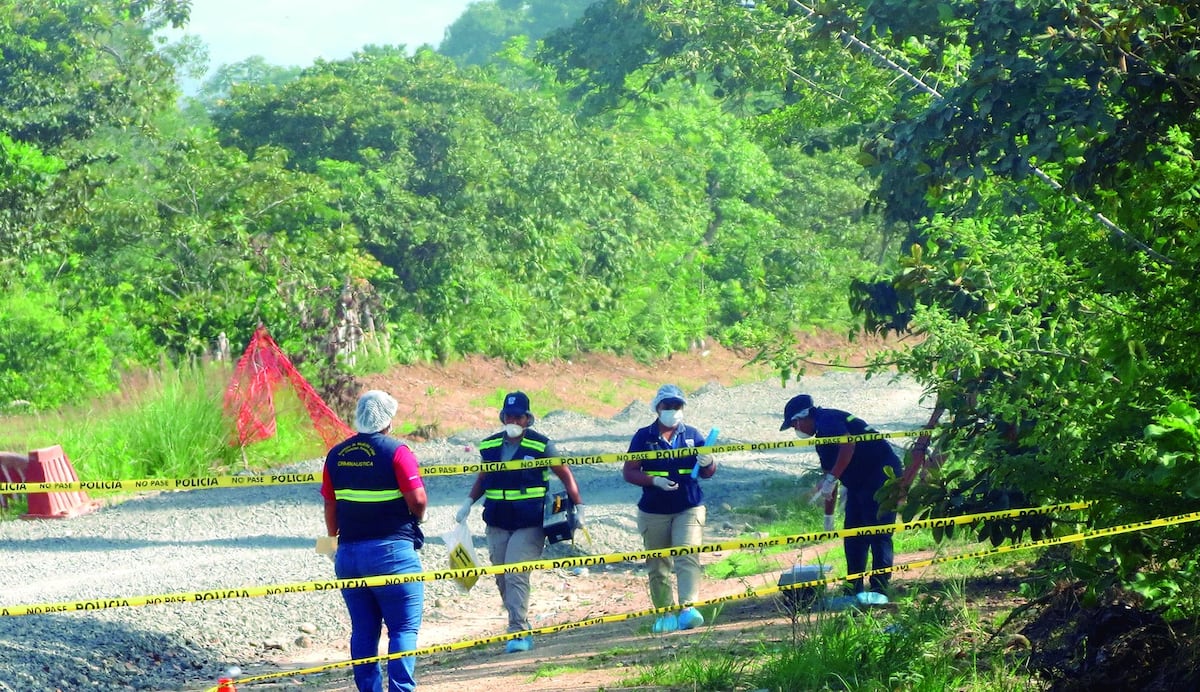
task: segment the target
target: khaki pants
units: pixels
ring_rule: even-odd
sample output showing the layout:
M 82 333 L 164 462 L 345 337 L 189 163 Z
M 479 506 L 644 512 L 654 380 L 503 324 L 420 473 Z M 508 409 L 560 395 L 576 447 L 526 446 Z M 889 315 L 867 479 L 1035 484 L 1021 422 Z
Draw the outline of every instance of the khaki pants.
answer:
M 533 527 L 510 531 L 488 526 L 486 532 L 491 563 L 495 565 L 519 563 L 541 558 L 545 544 L 545 535 L 542 527 Z M 530 573 L 500 574 L 494 575 L 503 604 L 508 613 L 508 632 L 518 632 L 531 629 L 527 616 L 530 591 Z
M 705 506 L 697 506 L 676 514 L 655 514 L 638 511 L 637 524 L 647 550 L 681 546 L 697 546 L 703 544 L 703 528 L 706 517 Z M 646 562 L 651 599 L 656 609 L 676 604 L 672 592 L 670 578 L 673 567 L 677 578 L 678 604 L 682 605 L 697 601 L 701 572 L 698 554 L 675 557 L 648 558 Z

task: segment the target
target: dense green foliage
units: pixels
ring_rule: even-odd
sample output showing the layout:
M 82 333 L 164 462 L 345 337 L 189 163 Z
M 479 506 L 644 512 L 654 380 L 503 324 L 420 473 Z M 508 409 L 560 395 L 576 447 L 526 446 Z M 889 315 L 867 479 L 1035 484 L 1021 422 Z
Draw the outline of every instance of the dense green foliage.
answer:
M 1092 500 L 1089 524 L 1104 526 L 1195 510 L 1196 439 L 1186 432 L 1193 426 L 1200 365 L 1193 344 L 1200 325 L 1196 147 L 1200 129 L 1200 15 L 1190 2 L 944 2 L 933 12 L 908 2 L 835 2 L 811 7 L 790 0 L 764 0 L 750 13 L 719 3 L 615 2 L 656 16 L 662 32 L 675 40 L 658 71 L 718 68 L 760 84 L 805 81 L 816 101 L 833 102 L 841 79 L 854 72 L 883 71 L 895 81 L 884 91 L 874 79 L 855 90 L 860 126 L 840 129 L 859 138 L 860 160 L 875 178 L 874 204 L 906 233 L 900 271 L 855 283 L 853 305 L 866 330 L 919 334 L 919 345 L 887 358 L 928 385 L 940 412 L 935 440 L 946 462 L 929 484 L 911 493 L 904 512 L 963 512 L 1068 500 Z M 1114 581 L 1136 584 L 1169 603 L 1195 581 L 1197 534 L 1184 526 L 1087 544 L 1066 567 L 1099 589 Z M 1044 521 L 988 523 L 982 534 L 997 542 L 1056 530 Z M 821 56 L 836 50 L 848 64 L 832 72 Z
M 861 213 L 869 190 L 845 150 L 812 150 L 760 140 L 749 123 L 696 80 L 662 80 L 650 99 L 580 119 L 569 88 L 513 45 L 470 70 L 427 48 L 411 55 L 398 48 L 368 47 L 347 60 L 322 62 L 300 71 L 273 69 L 259 60 L 226 67 L 181 109 L 171 75 L 203 52 L 192 44 L 155 50 L 152 33 L 167 22 L 186 21 L 187 3 L 89 4 L 37 0 L 5 11 L 3 93 L 11 102 L 0 128 L 7 207 L 0 218 L 0 239 L 14 310 L 61 344 L 32 364 L 24 320 L 0 324 L 0 342 L 15 345 L 0 355 L 0 401 L 24 399 L 43 409 L 114 387 L 119 369 L 202 353 L 224 332 L 237 350 L 260 321 L 322 388 L 343 382 L 335 332 L 348 319 L 375 325 L 397 360 L 444 359 L 476 352 L 520 361 L 601 349 L 661 357 L 710 336 L 752 347 L 798 326 L 845 323 L 850 314 L 838 287 L 878 266 L 888 241 L 876 218 Z M 521 15 L 544 34 L 583 7 L 549 2 L 492 7 Z

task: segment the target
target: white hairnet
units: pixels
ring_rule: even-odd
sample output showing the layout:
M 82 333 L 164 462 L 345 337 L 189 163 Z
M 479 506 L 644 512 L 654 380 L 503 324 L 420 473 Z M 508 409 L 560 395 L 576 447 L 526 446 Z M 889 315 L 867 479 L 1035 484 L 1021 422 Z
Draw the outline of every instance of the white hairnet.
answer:
M 355 428 L 358 433 L 372 433 L 380 431 L 389 426 L 398 409 L 398 403 L 391 395 L 380 390 L 369 390 L 358 399 L 355 418 Z
M 675 399 L 686 405 L 686 399 L 682 390 L 677 386 L 673 384 L 664 384 L 657 392 L 650 405 L 652 411 L 657 412 L 659 404 L 667 400 Z

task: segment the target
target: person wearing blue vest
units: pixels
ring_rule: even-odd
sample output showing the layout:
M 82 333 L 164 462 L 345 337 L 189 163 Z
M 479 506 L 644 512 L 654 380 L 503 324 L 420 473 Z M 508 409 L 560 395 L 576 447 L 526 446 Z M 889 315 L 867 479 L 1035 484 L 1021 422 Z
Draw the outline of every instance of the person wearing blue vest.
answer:
M 838 481 L 845 489 L 845 529 L 873 526 L 887 526 L 895 523 L 896 513 L 881 513 L 880 505 L 875 496 L 888 478 L 887 469 L 897 478 L 903 477 L 902 463 L 892 447 L 885 439 L 817 444 L 816 449 L 824 476 L 817 492 L 827 500 L 832 497 Z M 876 432 L 868 423 L 845 411 L 815 406 L 811 395 L 801 394 L 786 402 L 780 430 L 794 429 L 799 437 L 829 438 L 867 434 Z M 892 568 L 894 562 L 892 533 L 878 535 L 845 537 L 843 541 L 848 574 L 860 574 L 866 571 L 869 552 L 872 570 Z M 890 578 L 890 572 L 870 576 L 870 592 L 885 594 Z M 856 594 L 864 591 L 863 581 L 860 577 L 850 582 L 850 586 Z
M 699 479 L 711 479 L 717 468 L 712 454 L 687 454 L 673 458 L 632 460 L 625 462 L 622 473 L 625 481 L 642 489 L 638 504 L 637 525 L 646 549 L 702 545 L 706 514 Z M 649 407 L 657 415 L 654 423 L 635 431 L 627 452 L 643 452 L 704 447 L 706 438 L 699 430 L 683 423 L 684 393 L 675 384 L 665 384 L 658 390 Z M 693 554 L 676 557 L 647 558 L 646 562 L 651 600 L 656 609 L 676 605 L 670 578 L 673 567 L 676 574 L 679 605 L 686 605 L 698 599 L 701 574 L 699 555 Z M 652 628 L 654 633 L 696 628 L 704 622 L 703 614 L 689 605 L 677 615 L 673 612 L 658 617 Z
M 545 546 L 544 509 L 551 471 L 559 478 L 569 498 L 575 505 L 575 526 L 583 526 L 584 505 L 570 467 L 560 464 L 555 466 L 482 472 L 478 474 L 468 496 L 455 515 L 459 523 L 467 521 L 472 505 L 481 497 L 485 499 L 483 516 L 491 563 L 495 565 L 519 563 L 540 559 Z M 482 461 L 489 462 L 551 458 L 559 456 L 553 441 L 531 428 L 535 421 L 527 394 L 517 391 L 506 395 L 499 415 L 503 430 L 484 439 L 478 446 Z M 497 574 L 495 578 L 502 601 L 508 613 L 508 633 L 525 632 L 531 629 L 528 617 L 531 574 L 525 573 Z M 532 636 L 526 635 L 506 642 L 506 653 L 529 651 L 532 647 Z
M 369 390 L 358 399 L 355 418 L 355 435 L 331 448 L 326 457 L 321 486 L 327 535 L 336 538 L 335 575 L 340 579 L 422 572 L 422 565 L 417 552 L 425 541 L 420 525 L 427 507 L 427 497 L 416 458 L 405 444 L 388 435 L 399 404 L 387 392 Z M 350 654 L 354 660 L 377 656 L 382 625 L 387 625 L 389 653 L 415 650 L 425 597 L 423 581 L 404 584 L 341 589 L 351 622 Z M 407 692 L 415 689 L 415 656 L 387 660 L 388 692 Z M 380 661 L 353 665 L 354 680 L 359 692 L 383 692 L 382 669 Z

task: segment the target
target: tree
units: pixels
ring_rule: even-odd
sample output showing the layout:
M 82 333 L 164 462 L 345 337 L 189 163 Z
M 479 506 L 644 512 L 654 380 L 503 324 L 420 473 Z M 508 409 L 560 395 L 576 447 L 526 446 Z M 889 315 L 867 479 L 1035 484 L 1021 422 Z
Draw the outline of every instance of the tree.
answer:
M 167 24 L 179 27 L 187 20 L 190 4 L 187 0 L 163 0 L 130 3 L 111 1 L 92 3 L 64 2 L 57 0 L 29 0 L 0 7 L 0 45 L 4 46 L 4 60 L 0 62 L 0 130 L 20 142 L 33 143 L 50 152 L 69 141 L 85 139 L 99 127 L 137 124 L 176 96 L 169 63 L 153 51 L 150 37 L 154 29 Z
M 869 146 L 890 216 L 918 222 L 906 271 L 891 282 L 902 299 L 888 303 L 912 306 L 910 325 L 872 300 L 860 304 L 869 319 L 921 330 L 928 340 L 901 364 L 942 393 L 956 415 L 943 443 L 962 475 L 947 475 L 937 497 L 972 496 L 985 504 L 1006 487 L 1031 502 L 1086 499 L 1096 502 L 1090 516 L 1099 523 L 1123 523 L 1191 507 L 1191 467 L 1174 463 L 1176 451 L 1159 450 L 1160 439 L 1144 434 L 1151 422 L 1170 418 L 1195 395 L 1199 362 L 1187 344 L 1197 334 L 1196 215 L 1191 199 L 1195 188 L 1198 87 L 1196 63 L 1198 8 L 1192 3 L 962 4 L 938 16 L 905 14 L 897 3 L 842 4 L 843 13 L 820 18 L 829 35 L 862 34 L 892 51 L 918 42 L 932 55 L 958 45 L 971 59 L 956 61 L 958 73 L 942 72 L 923 101 L 903 104 L 900 117 Z M 1185 531 L 1167 530 L 1164 535 L 1136 536 L 1098 545 L 1104 560 L 1115 557 L 1117 569 L 1108 576 L 1132 582 L 1136 573 L 1194 553 L 1197 544 Z M 1028 527 L 991 525 L 992 537 L 1012 537 Z
M 279 343 L 293 346 L 324 335 L 305 335 L 302 326 L 309 311 L 330 310 L 346 281 L 375 278 L 378 267 L 363 254 L 357 236 L 331 204 L 335 194 L 318 177 L 285 169 L 283 151 L 264 146 L 249 157 L 236 149 L 220 147 L 206 130 L 184 130 L 173 136 L 141 139 L 128 137 L 93 143 L 100 152 L 109 146 L 124 153 L 116 162 L 101 161 L 78 171 L 82 179 L 106 176 L 112 181 L 69 217 L 77 230 L 60 276 L 75 294 L 97 300 L 107 297 L 121 305 L 130 328 L 148 335 L 154 348 L 177 354 L 202 354 L 220 332 L 250 333 L 259 322 L 266 322 Z
M 23 264 L 32 258 L 47 251 L 45 230 L 41 222 L 45 211 L 42 205 L 43 198 L 65 166 L 61 160 L 45 155 L 34 146 L 19 143 L 0 132 L 0 289 L 8 289 L 23 270 Z
M 444 39 L 438 47 L 438 52 L 450 57 L 463 66 L 488 64 L 507 41 L 515 36 L 525 36 L 535 42 L 553 31 L 572 24 L 594 0 L 483 0 L 469 4 L 460 17 L 447 28 Z
M 252 56 L 238 62 L 218 67 L 214 72 L 202 85 L 193 98 L 204 110 L 210 112 L 219 107 L 235 88 L 244 85 L 262 87 L 280 86 L 297 78 L 302 68 L 272 65 L 261 56 Z

